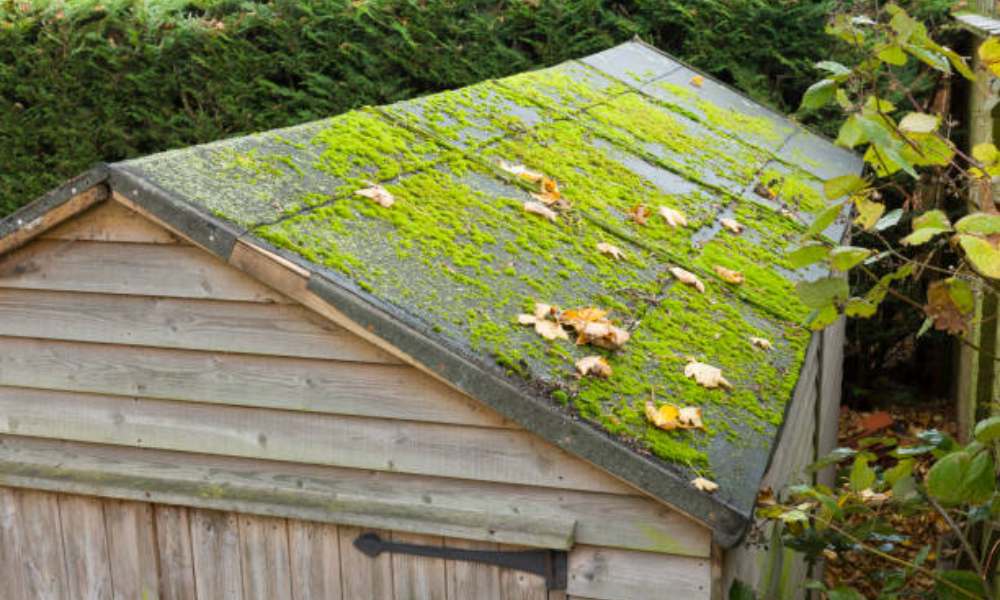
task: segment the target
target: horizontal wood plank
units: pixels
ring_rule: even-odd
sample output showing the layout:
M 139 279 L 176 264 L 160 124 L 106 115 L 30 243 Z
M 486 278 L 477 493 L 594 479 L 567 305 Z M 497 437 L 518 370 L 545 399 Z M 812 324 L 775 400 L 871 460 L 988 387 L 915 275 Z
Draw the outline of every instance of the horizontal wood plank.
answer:
M 337 466 L 563 488 L 601 491 L 608 488 L 608 477 L 582 461 L 528 433 L 514 430 L 465 427 L 406 421 L 212 405 L 183 402 L 0 387 L 0 432 L 4 433 L 87 442 Z
M 390 364 L 400 364 L 399 360 L 380 349 L 298 305 L 180 299 L 156 297 L 9 289 L 0 291 L 0 335 L 34 338 L 256 354 Z
M 183 400 L 191 402 L 265 407 L 286 410 L 371 416 L 491 427 L 512 428 L 517 426 L 483 405 L 404 365 L 385 365 L 246 355 L 0 337 L 0 385 L 129 396 L 135 395 L 154 398 Z
M 710 556 L 709 530 L 678 513 L 644 497 L 503 484 L 383 472 L 87 444 L 0 435 L 0 480 L 6 485 L 26 486 L 131 499 L 151 499 L 161 502 L 330 522 L 517 544 L 549 546 L 557 542 L 544 532 L 560 521 L 575 520 L 575 538 L 579 543 L 613 546 L 695 556 Z M 351 514 L 352 506 L 368 501 L 367 515 Z M 404 507 L 420 507 L 416 519 L 404 514 Z M 381 506 L 385 511 L 380 517 L 376 510 Z
M 660 554 L 581 545 L 574 548 L 569 555 L 569 575 L 567 593 L 571 596 L 579 596 L 596 600 L 654 600 L 666 597 L 690 600 L 709 600 L 711 596 L 711 565 L 708 559 L 664 555 Z
M 175 244 L 183 244 L 187 243 L 169 231 L 136 212 L 115 201 L 107 201 L 99 204 L 70 220 L 46 232 L 38 237 L 47 239 L 132 243 Z
M 196 247 L 155 244 L 127 244 L 81 241 L 47 240 L 42 239 L 0 258 L 0 288 L 41 289 L 135 295 L 215 299 L 260 302 L 289 302 L 284 296 L 258 283 Z

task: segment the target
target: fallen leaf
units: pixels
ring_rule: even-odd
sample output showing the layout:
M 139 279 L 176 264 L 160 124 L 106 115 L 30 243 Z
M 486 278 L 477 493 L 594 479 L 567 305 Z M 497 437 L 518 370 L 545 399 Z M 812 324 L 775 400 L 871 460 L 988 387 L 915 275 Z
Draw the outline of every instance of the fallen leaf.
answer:
M 557 218 L 557 214 L 541 202 L 530 201 L 524 203 L 523 207 L 526 212 L 538 215 L 547 219 L 552 222 L 556 222 Z
M 744 283 L 744 278 L 743 274 L 737 271 L 731 270 L 715 264 L 714 269 L 715 273 L 723 280 L 729 283 L 738 285 Z
M 704 85 L 704 77 L 700 75 L 694 75 L 690 80 L 691 85 L 700 88 Z
M 582 358 L 575 363 L 575 366 L 582 376 L 591 375 L 602 378 L 609 378 L 612 374 L 612 368 L 603 356 L 587 356 Z
M 712 493 L 718 490 L 718 484 L 705 478 L 697 477 L 691 481 L 691 484 L 700 491 L 708 493 Z
M 688 225 L 685 215 L 675 209 L 667 207 L 659 207 L 659 214 L 664 217 L 664 218 L 671 227 L 686 226 Z
M 705 289 L 704 285 L 697 276 L 679 267 L 672 267 L 670 270 L 671 274 L 680 282 L 693 287 L 697 289 L 699 292 L 704 293 Z
M 392 194 L 386 189 L 380 185 L 374 184 L 369 187 L 355 191 L 355 194 L 361 196 L 368 198 L 374 201 L 378 204 L 386 208 L 390 207 L 394 204 L 395 200 Z
M 770 350 L 773 348 L 773 344 L 768 340 L 764 338 L 758 337 L 750 337 L 750 341 L 751 345 L 759 349 L 764 350 Z
M 578 333 L 577 345 L 590 344 L 612 350 L 618 349 L 628 341 L 630 337 L 629 332 L 614 325 L 606 318 L 607 310 L 591 307 L 567 310 L 561 313 L 560 318 L 561 323 L 574 329 Z
M 618 260 L 624 259 L 624 253 L 617 247 L 609 243 L 603 242 L 599 242 L 596 247 L 600 253 L 610 256 L 615 259 Z
M 608 332 L 602 336 L 588 339 L 589 343 L 610 350 L 616 350 L 625 344 L 630 338 L 629 332 L 613 325 L 611 325 Z
M 740 223 L 734 219 L 730 218 L 720 218 L 720 224 L 725 228 L 731 232 L 735 234 L 739 234 L 743 232 L 744 226 Z
M 534 324 L 538 319 L 536 316 L 527 314 L 518 314 L 518 320 L 519 324 L 526 325 Z
M 569 339 L 567 333 L 559 323 L 545 319 L 538 319 L 534 324 L 535 331 L 544 338 L 549 340 L 558 339 Z
M 524 165 L 518 164 L 511 164 L 504 161 L 500 161 L 500 168 L 509 173 L 534 183 L 542 180 L 545 176 L 540 173 L 528 170 Z
M 585 307 L 587 308 L 571 309 L 562 312 L 560 319 L 564 323 L 576 329 L 582 329 L 587 323 L 604 321 L 608 311 L 593 307 Z
M 647 401 L 645 405 L 645 412 L 647 419 L 657 427 L 669 431 L 677 428 L 679 411 L 675 406 L 668 404 L 664 404 L 657 409 L 653 402 Z
M 679 424 L 685 428 L 690 428 L 705 429 L 702 420 L 702 410 L 698 407 L 684 407 L 679 409 L 678 420 Z
M 685 376 L 689 378 L 694 378 L 696 382 L 704 387 L 712 389 L 720 387 L 731 389 L 732 385 L 722 375 L 721 369 L 701 362 L 695 361 L 686 364 L 684 372 Z
M 629 214 L 630 219 L 640 225 L 646 225 L 650 214 L 648 207 L 642 204 L 637 204 L 630 209 L 628 214 Z

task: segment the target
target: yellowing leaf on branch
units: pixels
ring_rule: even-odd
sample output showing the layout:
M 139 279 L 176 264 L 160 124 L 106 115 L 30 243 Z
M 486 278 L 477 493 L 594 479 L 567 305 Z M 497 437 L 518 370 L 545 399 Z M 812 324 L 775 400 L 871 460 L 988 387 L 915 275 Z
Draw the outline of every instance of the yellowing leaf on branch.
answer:
M 720 218 L 720 223 L 724 228 L 737 235 L 742 233 L 744 229 L 743 225 L 734 219 L 730 218 Z
M 540 216 L 552 222 L 557 222 L 557 215 L 558 214 L 544 204 L 536 201 L 529 201 L 524 203 L 523 207 L 526 212 Z
M 758 349 L 765 350 L 771 350 L 773 346 L 772 342 L 764 338 L 752 336 L 750 340 L 751 345 Z
M 984 67 L 988 69 L 993 75 L 1000 76 L 1000 38 L 995 37 L 991 37 L 979 46 L 978 54 Z
M 687 226 L 688 222 L 684 214 L 677 210 L 669 207 L 661 207 L 659 209 L 659 213 L 667 222 L 672 227 Z
M 646 225 L 650 214 L 648 207 L 642 204 L 638 204 L 629 209 L 629 218 L 639 225 Z
M 618 247 L 606 242 L 599 242 L 596 247 L 600 253 L 611 257 L 617 260 L 621 260 L 624 259 L 624 254 Z
M 612 374 L 612 368 L 604 357 L 595 355 L 593 356 L 587 356 L 580 359 L 575 363 L 575 367 L 582 376 L 591 375 L 602 378 L 609 378 Z
M 377 184 L 370 185 L 370 187 L 355 191 L 356 195 L 368 198 L 380 205 L 387 208 L 392 206 L 395 201 L 394 197 L 387 189 L 382 186 Z
M 518 164 L 512 164 L 500 160 L 499 167 L 506 172 L 524 179 L 533 183 L 539 182 L 544 178 L 544 174 L 529 170 L 524 165 Z
M 729 283 L 739 285 L 743 283 L 745 278 L 742 273 L 718 265 L 713 267 L 716 274 L 723 280 Z
M 713 493 L 718 490 L 719 487 L 717 483 L 702 477 L 697 477 L 691 481 L 691 485 L 700 491 L 708 493 Z
M 685 366 L 684 375 L 689 378 L 693 378 L 701 386 L 712 389 L 722 387 L 730 390 L 733 386 L 723 377 L 721 369 L 707 364 L 696 361 L 692 361 Z
M 705 290 L 704 285 L 697 276 L 679 267 L 672 267 L 670 270 L 671 274 L 680 282 L 693 287 L 703 294 Z

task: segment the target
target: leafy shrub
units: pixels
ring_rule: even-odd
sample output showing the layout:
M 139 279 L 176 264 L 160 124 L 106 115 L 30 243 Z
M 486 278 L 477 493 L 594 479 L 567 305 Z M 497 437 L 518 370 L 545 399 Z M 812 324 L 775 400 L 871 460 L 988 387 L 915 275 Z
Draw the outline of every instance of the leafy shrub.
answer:
M 365 104 L 380 104 L 547 65 L 594 52 L 637 35 L 778 107 L 789 108 L 815 76 L 811 65 L 825 54 L 822 31 L 826 13 L 836 0 L 637 0 L 614 2 L 591 0 L 363 0 L 332 2 L 320 0 L 275 0 L 267 2 L 224 0 L 128 0 L 59 2 L 0 0 L 0 213 L 6 213 L 97 161 L 110 161 L 325 117 Z

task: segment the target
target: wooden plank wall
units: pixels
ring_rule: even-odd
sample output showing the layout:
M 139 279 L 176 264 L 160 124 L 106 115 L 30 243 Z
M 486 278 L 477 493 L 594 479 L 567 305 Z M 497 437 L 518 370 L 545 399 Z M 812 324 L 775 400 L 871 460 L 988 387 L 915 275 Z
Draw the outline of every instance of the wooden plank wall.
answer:
M 375 598 L 457 598 L 474 588 L 479 597 L 543 598 L 524 576 L 464 565 L 428 565 L 416 559 L 371 560 L 354 555 L 342 534 L 348 527 L 265 516 L 327 521 L 316 507 L 300 513 L 273 500 L 235 499 L 198 486 L 224 480 L 230 491 L 254 480 L 275 490 L 304 472 L 321 487 L 301 495 L 361 493 L 444 502 L 444 511 L 471 505 L 530 522 L 575 521 L 577 547 L 571 557 L 571 594 L 605 600 L 659 597 L 665 584 L 689 591 L 688 598 L 708 598 L 710 539 L 708 529 L 527 432 L 483 406 L 253 280 L 114 201 L 107 201 L 0 259 L 0 435 L 13 447 L 38 457 L 57 450 L 79 462 L 117 469 L 118 484 L 18 477 L 0 479 L 4 485 L 115 497 L 119 500 L 89 500 L 34 491 L 3 492 L 4 536 L 34 538 L 48 531 L 18 575 L 33 590 L 55 590 L 25 597 L 65 597 L 64 585 L 85 585 L 129 597 L 153 584 L 151 564 L 156 563 L 156 588 L 162 597 L 286 597 L 309 597 L 308 589 L 339 589 L 344 598 L 363 598 L 368 588 Z M 157 473 L 142 467 L 147 457 L 172 465 L 168 475 L 200 493 L 187 499 L 167 487 L 144 497 L 124 483 Z M 478 542 L 431 536 L 410 518 L 399 535 L 456 544 L 497 544 L 500 533 L 462 525 Z M 72 528 L 70 544 L 52 535 L 66 525 Z M 338 557 L 344 567 L 339 575 L 323 567 Z M 26 525 L 10 529 L 12 513 Z M 201 507 L 172 508 L 163 503 Z

